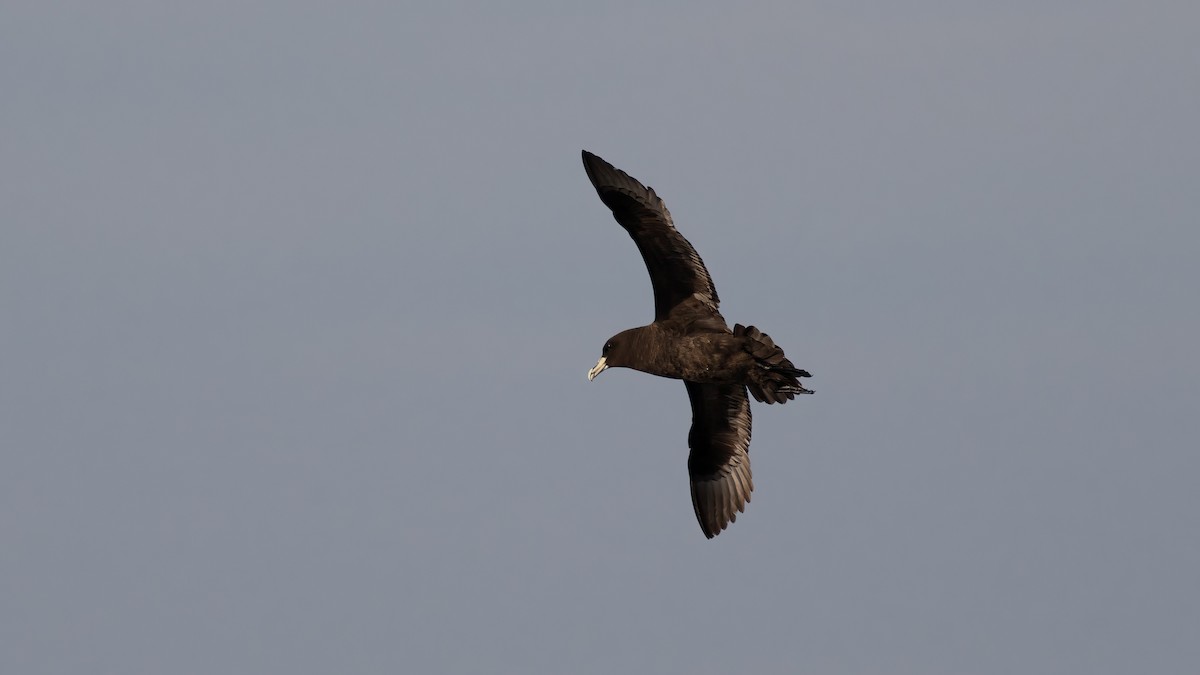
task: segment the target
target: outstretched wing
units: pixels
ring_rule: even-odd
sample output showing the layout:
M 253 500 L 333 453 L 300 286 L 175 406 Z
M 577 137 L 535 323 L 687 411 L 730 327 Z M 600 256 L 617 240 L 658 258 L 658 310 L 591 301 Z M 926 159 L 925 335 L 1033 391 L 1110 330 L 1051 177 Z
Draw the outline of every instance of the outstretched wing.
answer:
M 744 512 L 744 505 L 749 502 L 753 486 L 748 450 L 751 436 L 751 413 L 746 389 L 744 385 L 708 384 L 685 381 L 693 412 L 693 421 L 689 436 L 690 453 L 688 462 L 694 511 L 705 536 L 712 539 L 736 519 L 736 512 Z
M 665 204 L 654 191 L 594 154 L 582 151 L 583 162 L 589 178 L 601 199 L 612 211 L 617 222 L 625 228 L 636 244 L 644 260 L 652 282 L 655 300 L 655 321 L 665 319 L 674 307 L 694 296 L 702 305 L 715 312 L 720 301 L 711 278 L 702 260 L 690 243 L 676 230 Z

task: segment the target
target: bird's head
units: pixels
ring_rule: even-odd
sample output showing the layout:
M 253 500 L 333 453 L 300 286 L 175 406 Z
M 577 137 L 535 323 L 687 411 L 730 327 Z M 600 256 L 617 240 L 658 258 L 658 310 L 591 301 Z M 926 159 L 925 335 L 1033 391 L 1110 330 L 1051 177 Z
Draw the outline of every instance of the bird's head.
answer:
M 639 329 L 630 329 L 616 335 L 607 340 L 602 350 L 602 355 L 596 364 L 588 373 L 589 382 L 609 367 L 626 367 L 631 363 L 630 356 L 637 341 Z

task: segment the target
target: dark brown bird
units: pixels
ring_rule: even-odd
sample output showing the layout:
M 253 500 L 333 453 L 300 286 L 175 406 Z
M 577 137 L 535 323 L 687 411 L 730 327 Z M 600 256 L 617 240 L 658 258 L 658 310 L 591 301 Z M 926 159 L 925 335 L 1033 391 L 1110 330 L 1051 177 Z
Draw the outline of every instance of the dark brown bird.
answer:
M 654 191 L 592 153 L 582 151 L 584 167 L 599 196 L 636 243 L 650 275 L 655 299 L 655 318 L 652 324 L 622 331 L 605 342 L 600 360 L 588 373 L 589 382 L 608 367 L 626 367 L 659 376 L 684 380 L 694 416 L 688 438 L 690 452 L 688 463 L 694 512 L 706 537 L 711 538 L 722 532 L 750 500 L 753 487 L 748 451 L 751 435 L 751 415 L 747 390 L 760 402 L 783 403 L 799 394 L 812 394 L 798 380 L 811 374 L 794 366 L 769 336 L 752 326 L 735 325 L 732 331 L 718 310 L 719 299 L 708 270 L 694 248 L 675 228 L 666 206 Z

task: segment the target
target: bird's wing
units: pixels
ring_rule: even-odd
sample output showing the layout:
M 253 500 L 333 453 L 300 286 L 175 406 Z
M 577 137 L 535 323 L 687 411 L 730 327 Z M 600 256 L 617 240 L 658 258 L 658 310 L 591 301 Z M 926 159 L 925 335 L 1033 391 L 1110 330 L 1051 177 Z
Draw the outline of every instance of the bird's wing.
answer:
M 655 301 L 655 321 L 665 319 L 674 307 L 694 296 L 702 306 L 716 312 L 719 299 L 711 278 L 702 260 L 690 243 L 675 229 L 670 214 L 661 198 L 651 189 L 594 154 L 583 151 L 583 162 L 589 178 L 601 199 L 612 211 L 617 222 L 627 230 L 641 253 L 651 278 Z
M 695 514 L 706 537 L 713 538 L 736 519 L 736 513 L 744 511 L 744 505 L 749 502 L 753 486 L 748 450 L 751 436 L 751 412 L 745 385 L 709 384 L 685 381 L 693 412 L 693 421 L 689 436 L 690 453 L 688 463 Z

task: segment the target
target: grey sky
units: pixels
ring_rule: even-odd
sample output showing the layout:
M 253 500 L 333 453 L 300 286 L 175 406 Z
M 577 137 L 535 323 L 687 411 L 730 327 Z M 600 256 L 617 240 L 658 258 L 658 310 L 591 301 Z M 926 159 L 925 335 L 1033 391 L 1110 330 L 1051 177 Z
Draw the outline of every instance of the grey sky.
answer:
M 1194 2 L 832 3 L 428 3 L 290 3 L 8 2 L 0 12 L 0 665 L 3 673 L 914 673 L 1194 673 L 1200 661 L 1200 360 L 1200 132 L 1200 10 Z M 754 406 L 754 500 L 738 523 L 706 542 L 692 516 L 686 477 L 687 398 L 681 384 L 623 370 L 585 380 L 608 335 L 651 319 L 651 288 L 635 248 L 593 193 L 578 159 L 586 147 L 656 188 L 711 270 L 729 320 L 761 326 L 812 374 L 816 395 L 786 406 Z

